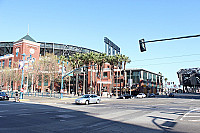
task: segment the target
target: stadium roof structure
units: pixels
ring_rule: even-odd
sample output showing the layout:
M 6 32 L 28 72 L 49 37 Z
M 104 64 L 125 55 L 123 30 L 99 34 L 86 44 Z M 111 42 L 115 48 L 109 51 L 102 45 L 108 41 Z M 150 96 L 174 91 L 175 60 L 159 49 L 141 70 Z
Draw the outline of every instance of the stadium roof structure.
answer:
M 40 55 L 45 55 L 45 53 L 53 53 L 58 56 L 62 55 L 67 56 L 72 55 L 78 52 L 79 53 L 87 53 L 91 52 L 98 53 L 102 53 L 88 48 L 86 48 L 82 47 L 68 44 L 64 44 L 48 42 L 38 42 L 34 40 L 31 36 L 27 34 L 26 36 L 22 37 L 19 41 L 23 40 L 23 39 L 35 42 L 40 43 Z M 3 56 L 8 54 L 12 54 L 13 50 L 13 45 L 15 42 L 16 41 L 12 41 L 8 42 L 0 42 L 0 56 Z
M 27 34 L 27 35 L 22 38 L 19 40 L 17 41 L 23 40 L 23 39 L 31 41 L 36 42 L 34 39 Z

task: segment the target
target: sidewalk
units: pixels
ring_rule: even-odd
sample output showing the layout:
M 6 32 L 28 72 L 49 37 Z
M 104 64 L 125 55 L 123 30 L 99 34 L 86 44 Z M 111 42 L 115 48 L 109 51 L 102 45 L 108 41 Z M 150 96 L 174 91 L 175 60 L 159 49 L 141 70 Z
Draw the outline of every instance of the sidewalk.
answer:
M 20 99 L 20 102 L 29 103 L 55 103 L 57 104 L 62 103 L 67 104 L 71 104 L 75 103 L 75 99 L 79 98 L 81 98 L 77 96 L 69 97 L 65 97 L 62 99 L 56 98 L 50 97 L 52 98 L 48 97 L 42 97 L 28 96 L 24 96 L 24 99 Z M 105 101 L 117 99 L 115 97 L 109 98 L 105 97 L 101 97 L 101 101 Z M 10 101 L 15 101 L 15 100 L 14 98 L 10 98 L 9 102 Z

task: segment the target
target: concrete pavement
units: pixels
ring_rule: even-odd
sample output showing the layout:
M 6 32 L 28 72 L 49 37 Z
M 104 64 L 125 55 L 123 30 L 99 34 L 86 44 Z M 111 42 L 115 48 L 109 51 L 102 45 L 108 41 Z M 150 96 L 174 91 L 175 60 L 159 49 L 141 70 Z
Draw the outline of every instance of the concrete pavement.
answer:
M 36 133 L 41 132 L 91 132 L 124 132 L 128 133 L 137 132 L 184 132 L 195 133 L 200 131 L 199 127 L 200 115 L 199 111 L 200 105 L 200 100 L 191 98 L 177 98 L 159 97 L 155 98 L 133 99 L 128 99 L 102 98 L 102 102 L 99 104 L 82 105 L 78 105 L 74 104 L 74 99 L 70 98 L 61 100 L 52 98 L 28 97 L 30 101 L 24 101 L 21 103 L 10 102 L 6 101 L 2 101 L 0 104 L 2 108 L 0 116 L 1 118 L 13 118 L 18 119 L 24 126 L 20 126 L 14 125 L 12 128 L 10 121 L 3 119 L 3 123 L 0 127 L 0 132 L 4 131 L 11 132 L 15 131 L 26 132 L 32 132 Z M 38 120 L 41 124 L 37 125 Z

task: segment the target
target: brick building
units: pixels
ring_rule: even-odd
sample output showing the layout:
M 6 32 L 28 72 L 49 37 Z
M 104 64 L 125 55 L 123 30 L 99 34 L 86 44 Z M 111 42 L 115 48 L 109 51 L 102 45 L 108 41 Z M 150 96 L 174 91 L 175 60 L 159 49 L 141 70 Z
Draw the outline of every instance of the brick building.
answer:
M 119 94 L 127 93 L 131 92 L 131 94 L 135 94 L 140 92 L 149 93 L 156 93 L 162 91 L 162 76 L 159 72 L 158 74 L 142 69 L 127 69 L 124 71 L 116 67 L 114 69 L 113 78 L 112 76 L 111 67 L 109 63 L 105 63 L 103 67 L 103 71 L 101 72 L 101 76 L 97 75 L 98 71 L 96 67 L 89 67 L 87 71 L 83 71 L 83 72 L 79 74 L 79 80 L 80 80 L 78 88 L 76 90 L 75 80 L 76 76 L 71 74 L 71 78 L 70 82 L 65 82 L 64 88 L 67 93 L 94 93 L 105 95 L 110 92 L 114 94 L 118 93 Z M 1 54 L 0 58 L 0 62 L 1 74 L 5 67 L 9 67 L 11 71 L 19 67 L 14 65 L 14 62 L 18 62 L 23 60 L 22 54 L 25 54 L 25 60 L 29 60 L 31 53 L 32 59 L 38 61 L 41 55 L 45 55 L 46 51 L 47 52 L 53 53 L 58 56 L 63 55 L 68 56 L 73 54 L 76 52 L 84 53 L 91 52 L 95 52 L 100 53 L 97 51 L 86 48 L 69 45 L 62 44 L 41 42 L 37 42 L 32 38 L 28 35 L 15 42 L 0 42 L 0 50 Z M 23 84 L 26 91 L 34 91 L 45 92 L 50 91 L 51 83 L 47 80 L 45 80 L 45 75 L 40 76 L 41 82 L 36 83 L 37 88 L 33 88 L 33 83 L 28 79 L 28 71 L 24 71 L 24 80 Z M 14 82 L 16 81 L 6 81 L 6 83 L 2 77 L 0 80 L 1 89 L 5 91 L 14 90 L 20 89 L 21 81 Z M 60 86 L 55 84 L 55 88 L 52 89 L 55 91 L 59 91 Z M 87 81 L 85 85 L 83 85 L 83 80 Z M 19 74 L 20 74 L 22 70 L 18 68 Z M 19 52 L 17 57 L 16 52 Z

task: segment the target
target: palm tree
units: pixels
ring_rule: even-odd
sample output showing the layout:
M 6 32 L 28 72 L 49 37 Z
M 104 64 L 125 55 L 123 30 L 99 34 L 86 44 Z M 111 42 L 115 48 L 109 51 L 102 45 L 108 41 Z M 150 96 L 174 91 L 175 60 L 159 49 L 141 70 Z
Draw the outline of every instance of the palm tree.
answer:
M 81 54 L 80 53 L 76 53 L 72 56 L 74 57 L 75 68 L 79 68 L 79 66 L 81 62 Z M 77 73 L 76 75 L 76 96 L 78 93 L 78 77 L 79 77 Z
M 70 56 L 67 58 L 67 60 L 70 67 L 73 69 L 75 69 L 76 64 L 75 64 L 74 57 L 73 56 Z M 68 92 L 70 94 L 70 76 L 69 76 L 69 91 Z M 74 84 L 73 84 L 74 87 Z M 73 79 L 75 79 L 73 78 Z M 74 75 L 74 74 L 73 75 Z M 73 76 L 74 77 L 74 76 Z M 74 83 L 74 82 L 73 82 Z
M 126 91 L 126 87 L 127 81 L 125 75 L 126 77 L 126 70 L 125 72 L 126 67 L 126 63 L 130 63 L 132 61 L 129 59 L 130 58 L 124 55 L 122 55 L 123 60 L 124 64 L 124 71 L 123 69 L 124 73 L 124 77 L 125 85 L 125 89 Z
M 94 53 L 93 60 L 94 65 L 95 63 L 95 85 L 94 83 L 95 87 L 94 85 L 95 89 L 95 94 L 97 94 L 97 75 L 96 68 L 98 68 L 97 63 L 98 65 L 98 61 L 99 53 Z
M 95 56 L 94 58 L 95 54 L 92 52 L 91 52 L 87 54 L 89 58 L 88 59 L 90 65 L 93 65 L 94 64 L 94 60 Z M 90 93 L 92 93 L 93 89 L 92 91 L 93 88 L 93 84 L 92 86 L 93 81 L 92 83 L 93 77 L 92 79 L 93 70 L 92 72 L 93 66 L 90 66 L 90 77 L 91 75 L 90 82 Z
M 109 55 L 108 57 L 107 55 L 107 61 L 111 66 L 111 75 L 112 83 L 109 89 L 109 90 L 110 95 L 114 86 L 114 67 L 116 63 L 115 64 L 116 60 L 116 57 L 114 56 Z
M 81 63 L 83 66 L 88 66 L 89 64 L 89 55 L 88 57 L 89 53 L 82 53 L 80 59 L 81 59 Z M 88 88 L 84 87 L 86 86 L 85 77 L 85 72 L 84 70 L 84 74 L 83 77 L 84 75 L 83 84 L 83 94 L 87 93 L 84 91 Z M 88 68 L 86 67 L 84 69 L 88 70 Z M 88 72 L 88 71 L 87 70 L 87 72 Z
M 120 72 L 120 76 L 119 74 L 120 80 L 120 92 L 122 95 L 121 88 L 121 70 L 123 63 L 123 59 L 124 61 L 123 55 L 117 55 L 119 59 L 118 68 L 119 66 Z M 117 73 L 118 73 L 118 72 L 117 71 Z
M 114 63 L 116 67 L 117 65 L 116 69 L 117 67 L 117 77 L 116 80 L 117 78 L 116 82 L 117 80 L 116 87 L 116 97 L 118 97 L 118 73 L 119 63 L 122 62 L 122 59 L 120 55 L 116 55 L 115 57 L 116 59 Z
M 106 53 L 99 53 L 97 57 L 97 64 L 98 68 L 97 66 L 99 75 L 100 78 L 100 81 L 101 81 L 103 75 L 102 75 L 104 63 L 107 62 L 107 58 Z M 99 91 L 100 97 L 101 95 L 101 87 L 102 89 L 101 85 L 102 85 L 100 82 L 100 90 L 99 88 L 100 93 Z

